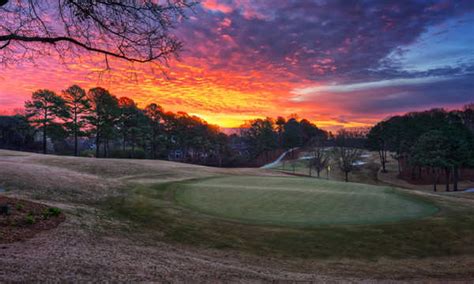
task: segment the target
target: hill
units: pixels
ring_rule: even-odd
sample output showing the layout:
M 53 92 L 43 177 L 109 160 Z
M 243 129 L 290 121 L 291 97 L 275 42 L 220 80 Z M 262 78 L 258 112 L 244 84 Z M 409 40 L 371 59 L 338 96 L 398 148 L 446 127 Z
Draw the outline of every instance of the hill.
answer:
M 296 227 L 255 222 L 247 223 L 228 215 L 220 216 L 196 210 L 177 195 L 184 186 L 188 186 L 184 192 L 209 188 L 209 182 L 218 181 L 220 185 L 243 188 L 271 186 L 270 191 L 265 191 L 265 199 L 252 192 L 250 200 L 265 200 L 268 205 L 284 200 L 275 195 L 275 190 L 310 190 L 312 182 L 322 190 L 329 187 L 316 179 L 290 177 L 273 170 L 251 169 L 224 169 L 153 160 L 122 160 L 62 157 L 0 150 L 0 187 L 8 190 L 1 194 L 61 208 L 67 219 L 55 229 L 45 231 L 25 241 L 8 244 L 0 244 L 2 256 L 2 281 L 91 280 L 164 281 L 235 281 L 244 282 L 255 281 L 296 280 L 317 281 L 401 279 L 405 280 L 456 279 L 469 279 L 474 273 L 471 265 L 474 253 L 472 200 L 422 193 L 415 194 L 398 189 L 401 193 L 434 204 L 440 211 L 402 222 L 360 225 L 327 225 L 312 227 Z M 216 192 L 199 193 L 195 191 L 193 197 L 217 198 Z M 237 198 L 227 201 L 238 203 L 246 196 L 234 192 Z M 345 184 L 333 182 L 336 189 Z M 362 185 L 354 184 L 354 188 L 367 188 Z M 284 193 L 283 198 L 292 198 Z

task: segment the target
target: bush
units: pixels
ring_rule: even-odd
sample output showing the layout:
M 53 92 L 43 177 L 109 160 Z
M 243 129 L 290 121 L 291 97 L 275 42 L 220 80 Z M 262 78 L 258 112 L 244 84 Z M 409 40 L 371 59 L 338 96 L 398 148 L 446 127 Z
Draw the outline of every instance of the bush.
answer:
M 30 225 L 35 223 L 36 221 L 34 216 L 31 213 L 29 214 L 25 217 L 25 221 L 27 224 L 31 224 Z
M 51 207 L 47 209 L 43 212 L 43 218 L 46 219 L 50 217 L 51 216 L 56 217 L 60 215 L 61 213 L 61 209 L 53 207 Z

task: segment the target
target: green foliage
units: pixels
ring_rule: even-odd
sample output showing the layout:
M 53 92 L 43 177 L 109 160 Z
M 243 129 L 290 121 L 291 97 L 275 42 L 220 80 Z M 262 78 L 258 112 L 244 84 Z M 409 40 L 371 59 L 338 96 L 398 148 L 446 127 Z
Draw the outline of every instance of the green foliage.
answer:
M 50 217 L 56 217 L 60 215 L 61 213 L 61 209 L 54 207 L 50 207 L 46 209 L 45 209 L 43 213 L 42 212 L 43 219 L 48 219 Z
M 443 132 L 439 130 L 432 130 L 427 132 L 420 136 L 415 145 L 412 151 L 413 155 L 411 160 L 413 164 L 433 167 L 436 168 L 442 168 L 451 166 L 448 147 L 449 143 L 449 138 L 445 136 Z
M 49 207 L 47 210 L 48 214 L 51 216 L 57 217 L 58 216 L 61 214 L 61 209 L 54 207 Z
M 396 159 L 406 158 L 412 165 L 425 166 L 439 168 L 450 168 L 467 167 L 472 166 L 474 160 L 473 155 L 474 144 L 473 132 L 469 129 L 472 125 L 471 108 L 467 106 L 464 111 L 457 111 L 447 112 L 441 109 L 434 109 L 429 111 L 409 113 L 403 116 L 396 116 L 381 122 L 372 127 L 368 135 L 368 145 L 369 149 L 381 152 L 392 151 Z
M 36 219 L 33 214 L 30 213 L 25 217 L 25 221 L 26 223 L 31 225 L 36 223 Z

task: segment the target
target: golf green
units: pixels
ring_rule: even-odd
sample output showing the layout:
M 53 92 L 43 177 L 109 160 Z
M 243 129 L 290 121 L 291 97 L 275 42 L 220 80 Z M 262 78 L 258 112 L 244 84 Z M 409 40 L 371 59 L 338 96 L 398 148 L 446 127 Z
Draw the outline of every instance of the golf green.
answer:
M 259 224 L 300 226 L 307 227 L 334 224 L 370 224 L 401 221 L 422 218 L 434 214 L 438 209 L 432 203 L 390 187 L 322 180 L 313 178 L 283 177 L 233 176 L 199 180 L 181 184 L 176 191 L 176 200 L 182 205 L 203 213 L 222 218 L 248 223 Z

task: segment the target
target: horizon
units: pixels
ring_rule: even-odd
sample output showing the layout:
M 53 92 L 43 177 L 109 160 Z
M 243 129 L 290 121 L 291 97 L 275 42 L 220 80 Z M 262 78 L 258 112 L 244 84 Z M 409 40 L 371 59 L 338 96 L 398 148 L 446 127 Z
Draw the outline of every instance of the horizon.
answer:
M 9 113 L 22 106 L 36 89 L 51 89 L 58 93 L 75 83 L 87 88 L 98 86 L 108 88 L 116 97 L 127 96 L 135 100 L 141 108 L 154 101 L 170 111 L 185 111 L 223 129 L 238 128 L 246 121 L 257 118 L 298 115 L 327 130 L 336 130 L 340 128 L 368 127 L 390 116 L 433 108 L 455 109 L 472 102 L 474 83 L 474 35 L 470 31 L 474 22 L 474 3 L 467 1 L 414 1 L 404 5 L 397 3 L 359 3 L 350 5 L 345 2 L 304 2 L 284 1 L 271 3 L 243 1 L 223 1 L 205 0 L 190 13 L 187 19 L 177 25 L 176 34 L 185 44 L 179 58 L 171 60 L 163 73 L 150 64 L 133 65 L 117 60 L 109 59 L 111 70 L 103 72 L 106 67 L 102 56 L 85 54 L 79 58 L 63 58 L 66 64 L 56 55 L 43 55 L 32 63 L 24 62 L 4 67 L 0 76 L 0 113 Z

